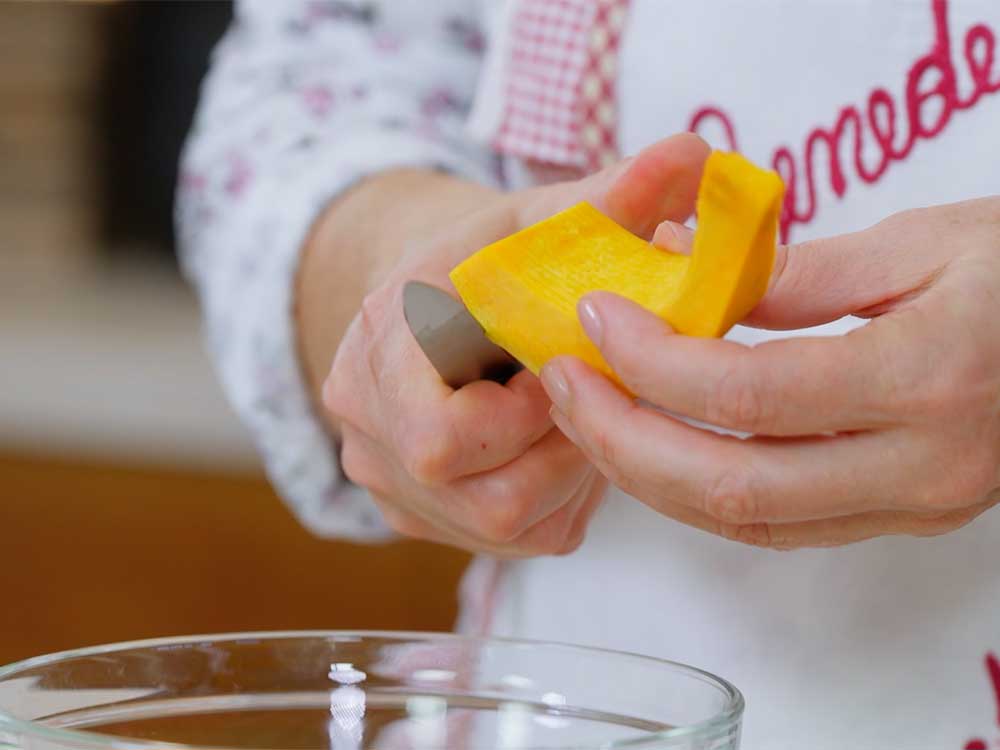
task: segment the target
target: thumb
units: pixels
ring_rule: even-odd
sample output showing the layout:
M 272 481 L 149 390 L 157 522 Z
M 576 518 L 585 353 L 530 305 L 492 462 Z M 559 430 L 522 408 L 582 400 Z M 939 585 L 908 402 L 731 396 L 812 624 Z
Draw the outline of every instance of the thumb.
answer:
M 712 151 L 706 142 L 693 133 L 681 133 L 662 140 L 642 150 L 608 186 L 598 204 L 609 216 L 634 233 L 650 241 L 658 224 L 667 220 L 683 224 L 693 213 L 705 162 Z
M 636 155 L 580 180 L 526 190 L 518 215 L 519 225 L 528 226 L 582 201 L 589 202 L 630 231 L 649 240 L 660 223 L 669 220 L 682 223 L 693 213 L 701 176 L 710 148 L 702 139 L 692 133 L 682 133 L 661 140 L 644 149 Z
M 852 314 L 864 317 L 872 317 L 889 311 L 925 288 L 941 267 L 927 233 L 916 232 L 897 216 L 864 231 L 778 247 L 768 293 L 743 323 L 760 328 L 785 330 L 820 325 Z

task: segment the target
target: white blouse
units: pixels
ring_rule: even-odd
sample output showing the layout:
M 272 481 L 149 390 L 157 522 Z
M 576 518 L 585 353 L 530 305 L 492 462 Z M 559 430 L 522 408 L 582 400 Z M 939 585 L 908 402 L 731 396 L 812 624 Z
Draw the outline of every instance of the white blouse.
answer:
M 292 291 L 299 250 L 313 222 L 331 200 L 364 176 L 393 167 L 414 166 L 443 169 L 477 181 L 497 182 L 496 161 L 488 148 L 469 142 L 463 132 L 485 43 L 473 2 L 437 0 L 433 3 L 245 0 L 237 4 L 234 22 L 217 49 L 183 158 L 177 214 L 184 266 L 202 296 L 209 346 L 228 397 L 254 436 L 271 481 L 304 523 L 321 535 L 362 539 L 386 538 L 389 533 L 367 495 L 343 480 L 334 446 L 312 404 L 298 362 L 294 332 Z

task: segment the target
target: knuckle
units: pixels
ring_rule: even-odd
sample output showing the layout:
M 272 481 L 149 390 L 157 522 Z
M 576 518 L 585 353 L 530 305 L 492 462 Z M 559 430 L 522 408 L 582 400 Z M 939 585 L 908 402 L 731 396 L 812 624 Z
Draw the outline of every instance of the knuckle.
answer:
M 943 535 L 959 529 L 969 523 L 976 517 L 976 513 L 966 510 L 961 510 L 919 517 L 913 520 L 908 525 L 908 534 L 917 537 L 928 538 Z
M 369 486 L 369 462 L 363 451 L 358 448 L 354 440 L 346 440 L 341 450 L 341 467 L 347 477 L 351 482 L 365 487 Z
M 517 522 L 517 515 L 505 509 L 492 509 L 481 514 L 477 527 L 478 534 L 486 541 L 491 544 L 507 544 L 519 535 L 520 526 Z
M 754 375 L 746 365 L 750 361 L 745 357 L 741 357 L 723 372 L 715 385 L 714 392 L 709 394 L 710 401 L 706 406 L 706 412 L 709 416 L 709 421 L 719 426 L 754 433 L 767 433 L 775 422 L 770 404 L 763 394 L 763 381 Z
M 989 412 L 996 403 L 998 390 L 997 375 L 997 362 L 1000 357 L 1000 349 L 991 341 L 970 340 L 965 346 L 957 347 L 947 367 L 940 370 L 934 380 L 932 407 L 936 408 L 935 414 L 947 414 L 955 420 L 956 412 L 973 420 Z M 996 307 L 992 301 L 989 306 Z
M 321 391 L 321 401 L 323 409 L 336 420 L 350 422 L 359 421 L 362 403 L 358 396 L 358 390 L 356 385 L 351 383 L 357 379 L 352 374 L 353 367 L 347 355 L 342 356 L 340 351 L 333 362 L 329 373 L 323 384 Z
M 583 544 L 585 540 L 585 533 L 580 532 L 566 540 L 562 546 L 551 553 L 557 556 L 569 556 L 578 550 Z
M 950 421 L 955 420 L 957 416 L 970 416 L 981 409 L 982 404 L 978 403 L 975 397 L 978 393 L 977 384 L 969 371 L 956 359 L 926 377 L 923 382 L 917 382 L 898 376 L 894 379 L 893 402 L 903 406 L 907 412 L 923 420 L 940 421 L 943 417 Z
M 951 379 L 950 374 L 937 377 L 934 381 L 923 384 L 901 384 L 898 378 L 890 383 L 889 391 L 891 395 L 889 402 L 895 404 L 904 411 L 925 418 L 932 418 L 948 413 L 953 406 L 954 394 L 961 392 L 948 383 Z
M 746 468 L 737 466 L 727 471 L 709 483 L 706 488 L 703 503 L 703 511 L 710 517 L 723 524 L 741 527 L 759 525 L 759 511 L 757 494 L 751 472 Z
M 444 430 L 434 432 L 414 442 L 403 450 L 404 465 L 409 475 L 418 483 L 425 486 L 439 485 L 453 479 L 453 469 L 459 459 L 460 447 L 452 432 Z
M 957 354 L 949 346 L 930 341 L 918 351 L 904 343 L 909 340 L 908 330 L 930 330 L 935 323 L 917 306 L 905 306 L 893 312 L 892 316 L 878 319 L 884 336 L 869 335 L 864 327 L 847 335 L 862 336 L 868 343 L 865 353 L 877 366 L 870 368 L 875 375 L 874 390 L 887 412 L 896 415 L 904 415 L 908 419 L 939 421 L 942 416 L 953 418 L 955 409 L 969 389 L 960 367 L 956 366 Z M 928 367 L 928 361 L 936 360 L 939 354 L 944 363 L 942 367 Z
M 606 341 L 602 346 L 602 352 L 612 365 L 615 373 L 634 393 L 647 394 L 655 392 L 658 388 L 655 368 L 651 368 L 648 360 L 643 356 L 644 352 L 641 348 L 618 345 L 621 339 L 613 336 L 605 337 Z
M 769 290 L 780 290 L 782 296 L 794 298 L 810 292 L 814 285 L 815 269 L 809 258 L 824 257 L 818 254 L 823 247 L 824 240 L 807 240 L 780 248 L 776 252 L 774 265 L 769 283 Z
M 352 483 L 365 488 L 374 493 L 386 494 L 389 488 L 384 476 L 370 456 L 352 440 L 346 440 L 341 450 L 341 467 L 345 475 Z
M 931 538 L 944 535 L 947 531 L 939 521 L 929 521 L 924 520 L 913 523 L 908 535 L 920 538 Z
M 563 511 L 537 525 L 530 531 L 531 541 L 525 548 L 530 554 L 538 556 L 563 556 L 571 554 L 583 543 L 584 531 L 572 529 L 572 513 Z
M 534 505 L 528 493 L 522 491 L 517 483 L 504 478 L 491 482 L 480 500 L 482 508 L 478 518 L 477 531 L 486 541 L 495 544 L 505 544 L 515 539 L 526 531 L 531 525 L 530 508 Z
M 771 525 L 763 523 L 735 524 L 731 523 L 719 523 L 719 535 L 728 540 L 755 547 L 766 549 L 787 549 L 787 547 L 782 547 L 773 536 Z
M 644 483 L 637 473 L 615 467 L 603 468 L 603 472 L 612 483 L 627 495 L 637 498 L 650 495 L 650 488 L 657 495 L 665 496 L 669 494 L 666 489 L 662 489 L 655 483 L 651 486 Z
M 348 396 L 348 389 L 344 387 L 344 378 L 340 376 L 340 373 L 334 370 L 325 382 L 322 391 L 322 405 L 329 414 L 338 419 L 346 419 L 353 400 Z
M 384 327 L 380 326 L 379 320 L 383 317 L 380 311 L 381 306 L 375 297 L 369 296 L 364 299 L 359 315 L 360 345 L 359 357 L 361 370 L 369 381 L 378 385 L 384 375 L 384 362 L 386 355 L 384 351 L 385 335 Z
M 616 486 L 628 495 L 637 496 L 646 488 L 642 479 L 646 474 L 630 460 L 626 460 L 626 452 L 620 451 L 612 432 L 600 426 L 594 426 L 583 432 L 585 443 L 584 447 L 587 458 L 600 468 L 601 473 Z
M 383 517 L 388 526 L 396 533 L 402 536 L 410 538 L 422 538 L 422 527 L 411 515 L 394 510 L 389 510 L 385 508 L 381 508 Z
M 618 467 L 617 450 L 609 431 L 604 428 L 597 428 L 591 433 L 590 440 L 595 457 L 605 466 L 610 467 Z
M 381 317 L 381 313 L 383 306 L 378 292 L 373 292 L 366 295 L 362 300 L 359 313 L 359 318 L 361 330 L 366 337 L 373 336 L 378 327 L 378 322 Z
M 800 246 L 794 245 L 788 245 L 784 246 L 779 246 L 775 256 L 769 284 L 772 289 L 781 287 L 782 289 L 795 279 L 796 261 L 801 251 Z
M 535 557 L 548 556 L 565 556 L 571 554 L 577 547 L 568 543 L 565 536 L 549 534 L 541 538 L 522 548 L 524 554 Z
M 913 458 L 913 481 L 900 491 L 895 504 L 900 510 L 926 514 L 939 514 L 962 510 L 983 503 L 1000 484 L 1000 447 L 997 440 L 984 434 L 992 431 L 971 430 L 963 424 L 958 430 L 936 430 L 928 436 L 919 452 Z
M 995 459 L 991 453 L 972 461 L 958 473 L 958 481 L 956 489 L 959 495 L 959 500 L 964 505 L 969 505 L 980 502 L 990 494 L 996 486 L 997 480 L 997 470 Z
M 926 208 L 911 208 L 900 211 L 885 218 L 876 224 L 873 229 L 878 230 L 882 230 L 895 233 L 899 231 L 905 231 L 909 233 L 914 226 L 921 226 L 930 210 Z
M 981 502 L 987 497 L 996 483 L 996 468 L 987 460 L 972 460 L 965 463 L 958 472 L 945 472 L 927 496 L 923 499 L 922 506 L 935 511 L 956 511 Z
M 356 448 L 353 441 L 345 441 L 341 451 L 341 468 L 348 479 L 355 484 L 363 486 L 367 486 L 366 480 L 366 461 L 363 460 L 361 452 Z
M 622 456 L 609 432 L 605 428 L 597 427 L 588 430 L 585 434 L 585 452 L 586 458 L 600 469 L 601 474 L 628 495 L 635 496 L 645 488 L 640 478 L 641 472 L 629 463 L 620 461 Z

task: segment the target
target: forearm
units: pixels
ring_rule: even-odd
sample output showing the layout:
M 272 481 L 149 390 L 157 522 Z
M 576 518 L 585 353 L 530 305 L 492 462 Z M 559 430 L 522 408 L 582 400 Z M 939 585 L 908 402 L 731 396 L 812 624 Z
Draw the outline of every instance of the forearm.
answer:
M 315 224 L 304 245 L 296 280 L 295 313 L 299 354 L 311 393 L 318 404 L 320 391 L 342 337 L 360 307 L 365 295 L 380 283 L 414 242 L 446 227 L 448 223 L 480 207 L 497 195 L 495 190 L 477 183 L 426 170 L 399 170 L 382 174 L 365 181 L 332 203 Z

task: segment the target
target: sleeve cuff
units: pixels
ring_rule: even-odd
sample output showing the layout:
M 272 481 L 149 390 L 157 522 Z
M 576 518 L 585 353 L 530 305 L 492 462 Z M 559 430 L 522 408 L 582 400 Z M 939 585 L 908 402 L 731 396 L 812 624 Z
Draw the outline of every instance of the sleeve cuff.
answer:
M 337 140 L 335 150 L 313 145 L 288 158 L 262 178 L 252 180 L 238 196 L 220 194 L 216 200 L 226 202 L 225 211 L 213 212 L 213 202 L 202 199 L 195 208 L 180 200 L 186 271 L 199 284 L 207 308 L 208 344 L 234 408 L 251 431 L 271 482 L 302 523 L 315 533 L 327 537 L 371 541 L 385 540 L 393 537 L 367 492 L 347 481 L 340 468 L 336 447 L 314 408 L 299 364 L 293 315 L 295 278 L 300 250 L 313 224 L 330 201 L 361 179 L 387 169 L 414 167 L 439 169 L 482 182 L 496 183 L 491 156 L 421 139 L 410 132 L 372 132 Z M 182 216 L 194 210 L 203 216 Z M 226 218 L 213 221 L 213 213 Z

